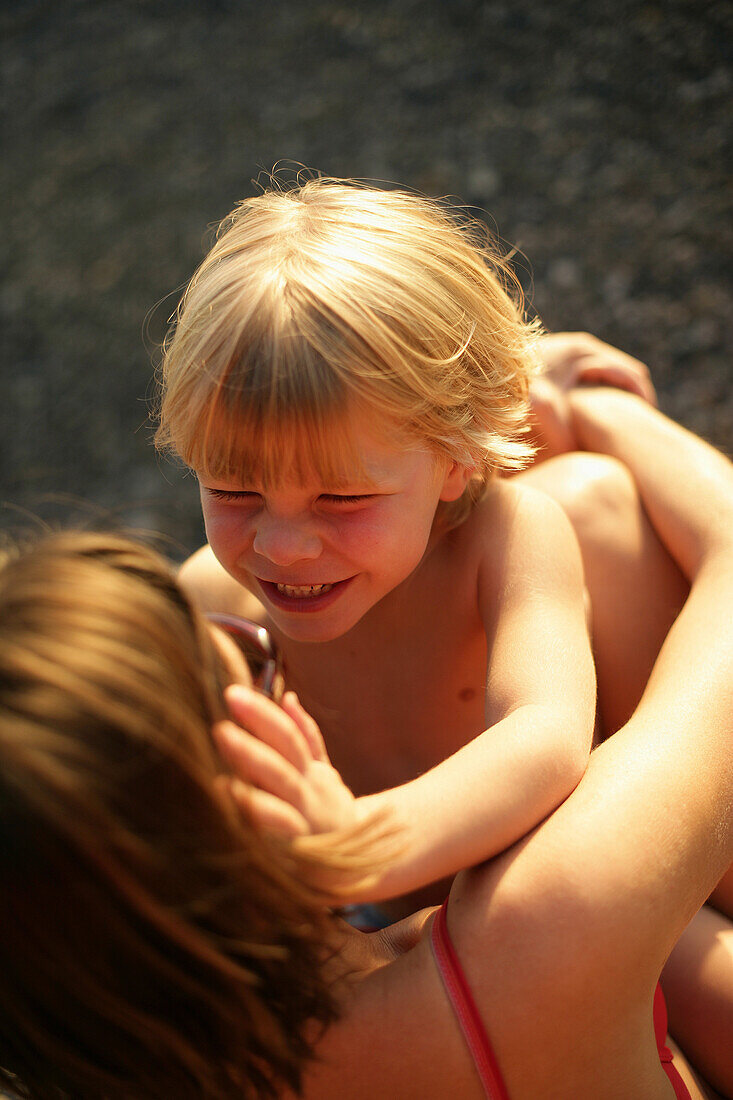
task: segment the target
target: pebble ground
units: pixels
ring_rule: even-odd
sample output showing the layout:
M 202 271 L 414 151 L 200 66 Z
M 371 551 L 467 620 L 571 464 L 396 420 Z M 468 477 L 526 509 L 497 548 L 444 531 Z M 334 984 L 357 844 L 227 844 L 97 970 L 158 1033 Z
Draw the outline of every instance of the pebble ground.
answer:
M 665 410 L 728 451 L 733 439 L 733 373 L 731 351 L 731 6 L 716 0 L 551 0 L 349 0 L 272 0 L 268 4 L 237 0 L 65 0 L 23 0 L 0 6 L 0 113 L 4 151 L 0 163 L 0 495 L 5 527 L 23 523 L 23 510 L 52 519 L 70 512 L 166 533 L 171 554 L 182 555 L 202 540 L 195 483 L 153 455 L 148 414 L 152 360 L 181 287 L 201 257 L 209 228 L 254 187 L 252 181 L 282 159 L 329 173 L 396 181 L 432 194 L 453 194 L 482 212 L 504 241 L 520 249 L 519 268 L 533 307 L 550 329 L 591 330 L 648 362 Z

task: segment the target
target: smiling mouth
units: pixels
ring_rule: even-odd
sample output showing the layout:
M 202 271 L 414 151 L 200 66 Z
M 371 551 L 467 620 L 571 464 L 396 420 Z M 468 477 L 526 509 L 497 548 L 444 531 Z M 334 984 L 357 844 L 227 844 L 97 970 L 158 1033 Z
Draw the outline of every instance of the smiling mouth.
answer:
M 326 594 L 332 590 L 334 584 L 328 583 L 305 585 L 290 585 L 278 583 L 276 587 L 280 595 L 290 598 L 309 598 Z
M 288 584 L 269 581 L 257 578 L 265 596 L 274 606 L 279 607 L 284 611 L 300 612 L 317 611 L 329 607 L 349 587 L 354 577 L 331 582 L 310 584 Z

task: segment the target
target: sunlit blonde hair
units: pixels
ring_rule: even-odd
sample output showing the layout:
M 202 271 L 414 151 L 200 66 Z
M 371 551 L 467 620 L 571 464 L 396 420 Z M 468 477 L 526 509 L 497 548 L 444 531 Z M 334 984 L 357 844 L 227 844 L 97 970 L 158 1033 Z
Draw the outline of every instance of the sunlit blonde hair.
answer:
M 296 1091 L 310 1050 L 311 1020 L 327 1025 L 337 1010 L 322 969 L 330 918 L 315 877 L 366 866 L 360 841 L 334 839 L 315 853 L 264 835 L 245 822 L 213 781 L 222 768 L 212 748 L 210 725 L 223 714 L 222 688 L 226 678 L 205 624 L 184 599 L 165 562 L 150 550 L 115 536 L 68 534 L 50 535 L 33 548 L 9 553 L 0 564 L 0 1089 L 33 1099 L 68 1096 L 77 1100 L 226 1100 L 280 1095 L 284 1083 Z
M 349 445 L 342 414 L 352 402 L 369 410 L 376 423 L 399 428 L 421 445 L 476 469 L 468 497 L 476 500 L 493 472 L 520 468 L 533 453 L 525 433 L 528 383 L 535 370 L 537 327 L 523 318 L 517 281 L 490 241 L 484 224 L 462 216 L 445 202 L 402 191 L 386 191 L 343 180 L 313 178 L 289 189 L 278 185 L 240 203 L 219 227 L 216 242 L 189 283 L 163 350 L 158 446 L 174 450 L 188 465 L 211 477 L 272 483 L 285 476 L 305 477 L 311 472 L 336 483 Z

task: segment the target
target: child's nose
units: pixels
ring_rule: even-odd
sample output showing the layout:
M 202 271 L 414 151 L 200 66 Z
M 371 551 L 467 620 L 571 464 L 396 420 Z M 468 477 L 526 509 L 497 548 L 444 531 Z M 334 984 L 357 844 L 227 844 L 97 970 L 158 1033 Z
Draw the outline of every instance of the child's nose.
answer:
M 290 565 L 303 560 L 314 560 L 320 556 L 322 548 L 321 541 L 318 535 L 310 525 L 293 523 L 269 516 L 262 518 L 257 528 L 253 542 L 253 550 L 259 555 L 266 558 L 274 564 L 282 566 Z

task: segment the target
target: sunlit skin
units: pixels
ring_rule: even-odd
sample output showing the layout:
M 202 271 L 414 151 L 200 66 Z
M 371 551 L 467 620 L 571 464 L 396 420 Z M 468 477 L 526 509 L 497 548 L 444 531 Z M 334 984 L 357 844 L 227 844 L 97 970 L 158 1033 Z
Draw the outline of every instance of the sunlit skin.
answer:
M 389 436 L 372 428 L 367 412 L 350 411 L 350 435 L 362 469 L 345 469 L 337 487 L 319 482 L 314 476 L 303 485 L 286 481 L 277 487 L 216 481 L 200 475 L 201 499 L 209 546 L 228 573 L 261 600 L 273 625 L 291 640 L 303 642 L 327 642 L 346 634 L 375 604 L 413 573 L 427 552 L 438 502 L 456 499 L 464 490 L 469 470 L 416 445 L 406 434 L 394 429 Z M 277 591 L 276 586 L 334 585 L 330 592 L 302 597 Z
M 652 1038 L 650 994 L 672 937 L 660 927 L 668 919 L 677 936 L 683 920 L 666 909 L 676 903 L 689 919 L 691 889 L 701 900 L 715 876 L 710 849 L 723 830 L 710 827 L 711 790 L 724 781 L 719 747 L 724 739 L 725 691 L 702 691 L 680 673 L 708 636 L 711 608 L 719 608 L 726 561 L 712 536 L 708 555 L 714 583 L 701 583 L 689 601 L 674 640 L 658 668 L 673 695 L 666 697 L 658 679 L 631 725 L 596 752 L 581 787 L 532 836 L 495 861 L 456 878 L 448 915 L 451 932 L 512 1095 L 543 1096 L 550 1081 L 552 1095 L 672 1095 Z M 430 913 L 425 911 L 383 933 L 367 936 L 334 928 L 334 978 L 339 979 L 341 965 L 349 972 L 345 1017 L 320 1040 L 319 1057 L 309 1069 L 304 1095 L 323 1097 L 343 1096 L 344 1074 L 357 1064 L 362 1095 L 445 1095 L 478 1096 L 479 1088 L 445 997 L 436 995 L 435 965 L 428 940 Z M 636 473 L 647 474 L 647 487 L 676 504 L 678 490 L 669 495 L 670 478 L 648 459 L 661 442 L 630 425 L 628 447 L 644 446 Z M 274 737 L 253 720 L 257 711 L 272 704 L 252 696 L 237 720 L 274 745 Z M 696 512 L 707 525 L 719 509 L 710 507 L 703 486 L 681 499 L 700 500 Z M 675 1048 L 675 1061 L 696 1100 L 714 1094 L 701 1088 Z M 673 522 L 665 528 L 690 556 L 689 534 Z M 657 841 L 641 845 L 630 813 L 642 821 L 646 838 L 656 828 Z M 660 805 L 685 805 L 685 814 L 659 815 Z M 575 944 L 578 965 L 567 966 L 567 943 Z M 627 875 L 640 858 L 647 862 L 644 874 Z M 725 642 L 710 663 L 722 670 Z M 695 813 L 695 790 L 705 806 L 705 814 Z M 719 845 L 717 874 L 726 857 L 723 845 Z M 677 441 L 665 440 L 672 454 L 678 454 Z M 437 1063 L 432 1056 L 437 1042 L 442 1054 Z M 709 751 L 704 739 L 712 738 L 718 747 Z M 658 859 L 660 849 L 675 860 Z M 670 846 L 669 829 L 679 832 Z M 528 1043 L 537 1056 L 527 1060 Z M 684 704 L 691 691 L 695 706 Z M 697 773 L 708 764 L 708 777 Z M 405 1042 L 405 1019 L 411 1030 Z
M 333 763 L 357 796 L 366 796 L 361 811 L 385 812 L 404 833 L 410 858 L 394 863 L 374 887 L 374 899 L 396 898 L 478 862 L 523 835 L 569 793 L 585 766 L 592 731 L 595 689 L 584 607 L 580 555 L 567 518 L 546 496 L 504 480 L 495 479 L 469 516 L 452 530 L 435 521 L 441 502 L 459 498 L 472 472 L 416 440 L 381 411 L 354 405 L 333 424 L 332 445 L 322 464 L 334 473 L 328 482 L 284 464 L 279 478 L 251 483 L 215 480 L 198 471 L 209 544 L 182 567 L 181 582 L 205 610 L 257 618 L 270 628 L 283 657 L 286 680 L 321 727 Z M 283 425 L 283 450 L 308 455 L 292 438 L 292 425 Z M 394 915 L 415 909 L 417 897 L 394 905 Z M 420 898 L 422 904 L 444 895 L 439 885 Z

